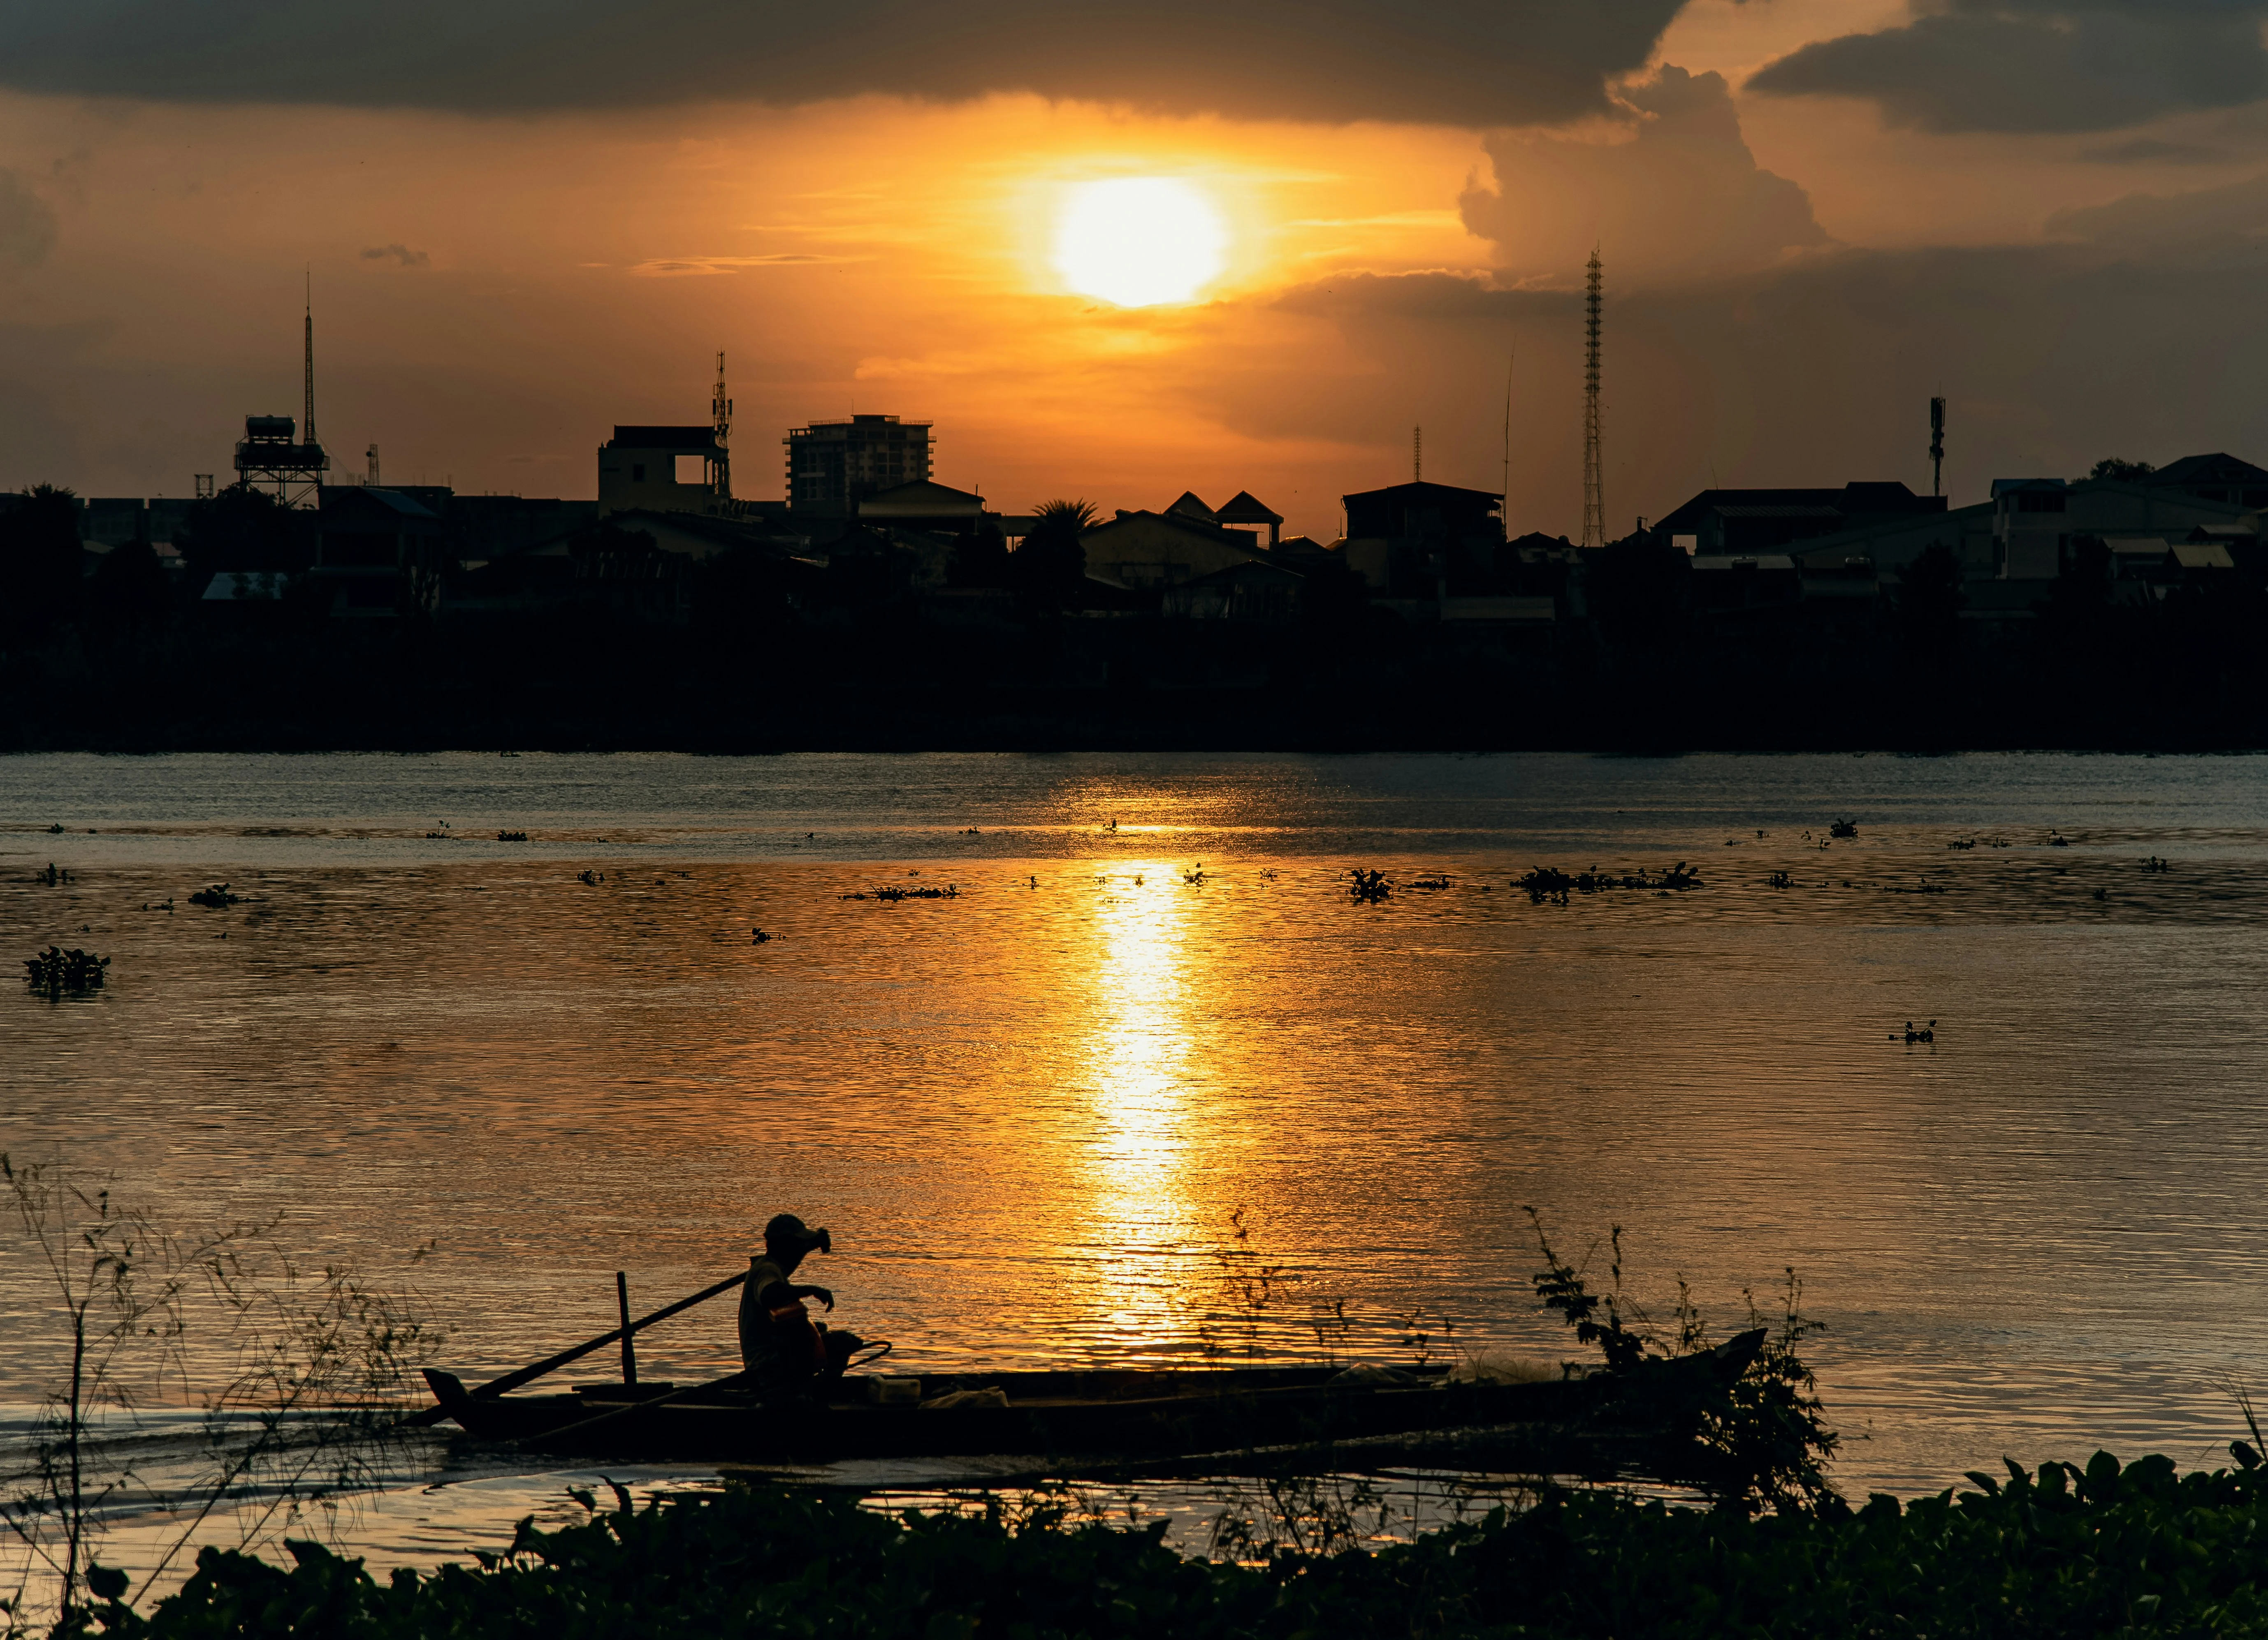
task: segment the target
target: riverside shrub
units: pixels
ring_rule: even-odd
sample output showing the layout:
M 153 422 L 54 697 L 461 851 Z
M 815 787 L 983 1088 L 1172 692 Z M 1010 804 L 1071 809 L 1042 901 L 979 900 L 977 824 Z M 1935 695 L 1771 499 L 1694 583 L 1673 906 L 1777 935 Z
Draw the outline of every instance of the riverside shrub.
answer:
M 191 1582 L 146 1617 L 114 1600 L 87 1614 L 91 1629 L 148 1640 L 622 1640 L 639 1636 L 853 1636 L 915 1640 L 1053 1640 L 1079 1636 L 1334 1640 L 1337 1636 L 1406 1636 L 1498 1640 L 1700 1640 L 1701 1636 L 2268 1636 L 2268 1470 L 2180 1474 L 2161 1456 L 2122 1465 L 2101 1452 L 2085 1468 L 2053 1463 L 1904 1505 L 1891 1498 L 1761 1516 L 1672 1507 L 1602 1492 L 1551 1493 L 1535 1508 L 1442 1530 L 1404 1546 L 1241 1566 L 1186 1560 L 1161 1544 L 1160 1529 L 870 1511 L 837 1495 L 742 1488 L 603 1512 L 556 1532 L 522 1526 L 508 1553 L 425 1575 L 400 1570 L 380 1585 L 356 1562 L 297 1542 L 290 1568 L 208 1548 Z M 123 1579 L 98 1572 L 97 1592 L 115 1595 Z

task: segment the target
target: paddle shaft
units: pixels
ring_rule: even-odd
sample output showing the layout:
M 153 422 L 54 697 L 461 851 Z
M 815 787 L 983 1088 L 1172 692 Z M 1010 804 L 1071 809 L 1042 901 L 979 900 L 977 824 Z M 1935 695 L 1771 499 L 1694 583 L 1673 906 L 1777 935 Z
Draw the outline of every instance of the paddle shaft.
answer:
M 470 1393 L 475 1397 L 490 1398 L 502 1395 L 620 1340 L 627 1342 L 630 1335 L 740 1285 L 747 1280 L 747 1273 L 743 1271 L 644 1317 L 608 1332 L 584 1343 L 473 1388 Z M 402 1421 L 401 1428 L 438 1423 L 448 1415 L 437 1405 Z

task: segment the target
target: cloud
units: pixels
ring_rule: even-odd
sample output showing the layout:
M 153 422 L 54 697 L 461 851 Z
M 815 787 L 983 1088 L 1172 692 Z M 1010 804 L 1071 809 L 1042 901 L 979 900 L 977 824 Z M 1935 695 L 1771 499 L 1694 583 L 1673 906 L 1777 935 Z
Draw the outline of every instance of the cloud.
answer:
M 904 5 L 897 0 L 690 0 L 632 11 L 600 0 L 406 0 L 374 11 L 328 6 L 248 9 L 230 0 L 75 0 L 70 5 L 16 5 L 0 30 L 0 84 L 27 92 L 200 102 L 434 107 L 486 114 L 641 107 L 711 99 L 792 105 L 868 92 L 951 100 L 1008 91 L 1182 112 L 1341 122 L 1367 119 L 1479 127 L 1563 121 L 1606 108 L 1604 81 L 1638 69 L 1683 0 L 975 0 L 961 5 Z
M 421 250 L 413 250 L 399 243 L 381 246 L 367 247 L 360 252 L 361 260 L 382 261 L 392 257 L 402 268 L 419 268 L 430 265 L 430 254 Z
M 2268 264 L 2268 173 L 2223 186 L 2164 195 L 2138 194 L 2103 205 L 2061 210 L 2050 217 L 2044 228 L 2049 237 L 2085 241 L 2155 256 L 2259 267 Z
M 2077 158 L 2087 163 L 2107 165 L 2149 164 L 2171 165 L 2201 165 L 2226 163 L 2234 157 L 2227 151 L 2199 144 L 2172 142 L 2151 138 L 2139 137 L 2082 151 Z
M 54 211 L 16 172 L 0 168 L 0 276 L 21 274 L 39 266 L 53 250 L 58 237 L 57 220 Z
M 2257 393 L 2251 361 L 2268 349 L 2268 307 L 2256 294 L 2268 259 L 2268 176 L 2235 188 L 2131 201 L 2057 218 L 2059 243 L 1881 251 L 1837 246 L 1775 267 L 1608 295 L 1604 329 L 1606 490 L 1610 522 L 1660 514 L 1710 484 L 1828 484 L 1884 478 L 1926 486 L 1927 399 L 1940 393 L 1953 400 L 1948 483 L 1956 505 L 1980 498 L 1994 476 L 2078 473 L 2105 454 L 2163 461 L 2216 448 L 2268 460 L 2268 404 Z M 1425 421 L 1429 477 L 1440 437 L 1444 481 L 1497 488 L 1506 359 L 1515 340 L 1511 478 L 1514 526 L 1561 533 L 1580 518 L 1581 314 L 1580 297 L 1451 274 L 1336 277 L 1279 296 L 1272 308 L 1314 324 L 1299 349 L 1303 390 L 1253 371 L 1214 388 L 1228 427 L 1373 448 L 1380 472 L 1406 467 L 1410 422 Z
M 1791 250 L 1828 243 L 1801 187 L 1756 165 L 1721 76 L 1665 65 L 1650 82 L 1624 86 L 1620 97 L 1638 115 L 1634 136 L 1626 141 L 1603 142 L 1547 134 L 1494 133 L 1484 141 L 1497 176 L 1494 188 L 1469 187 L 1459 201 L 1468 231 L 1497 242 L 1502 265 L 1521 270 L 1565 273 L 1578 268 L 1595 244 L 1619 276 L 1689 277 L 1767 264 Z
M 729 274 L 750 267 L 836 263 L 872 260 L 863 255 L 829 257 L 801 253 L 779 253 L 756 255 L 711 256 L 654 260 L 635 264 L 628 271 L 637 276 L 680 276 Z
M 1939 132 L 2085 132 L 2127 128 L 2180 110 L 2232 107 L 2268 97 L 2268 55 L 2261 37 L 2268 5 L 2255 0 L 1940 0 L 1906 26 L 1815 41 L 1768 64 L 1748 80 L 1747 90 L 1778 94 L 1872 99 L 1890 127 Z

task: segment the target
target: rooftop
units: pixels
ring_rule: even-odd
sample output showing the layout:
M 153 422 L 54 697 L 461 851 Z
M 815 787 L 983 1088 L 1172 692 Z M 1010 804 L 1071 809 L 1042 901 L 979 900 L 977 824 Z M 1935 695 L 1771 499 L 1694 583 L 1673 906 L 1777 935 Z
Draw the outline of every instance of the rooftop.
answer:
M 716 430 L 711 425 L 616 424 L 609 447 L 652 449 L 678 447 L 695 448 L 716 448 Z

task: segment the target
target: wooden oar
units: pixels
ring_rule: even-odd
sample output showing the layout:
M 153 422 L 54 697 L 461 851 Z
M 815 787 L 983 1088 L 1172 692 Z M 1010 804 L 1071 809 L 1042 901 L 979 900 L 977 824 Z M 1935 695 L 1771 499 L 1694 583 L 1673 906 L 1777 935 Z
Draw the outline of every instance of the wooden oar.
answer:
M 479 1398 L 491 1398 L 502 1395 L 622 1339 L 744 1283 L 748 1276 L 745 1270 L 685 1298 L 569 1350 L 472 1388 L 470 1394 Z M 401 1420 L 396 1428 L 421 1427 L 441 1422 L 449 1415 L 438 1404 Z

